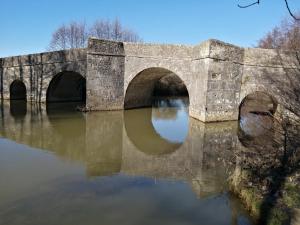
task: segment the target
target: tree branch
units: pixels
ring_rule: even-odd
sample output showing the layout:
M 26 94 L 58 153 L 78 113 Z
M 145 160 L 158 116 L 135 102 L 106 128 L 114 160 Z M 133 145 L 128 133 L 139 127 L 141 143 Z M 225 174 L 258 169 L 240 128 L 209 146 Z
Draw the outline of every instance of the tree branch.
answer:
M 290 15 L 292 17 L 296 20 L 300 20 L 300 18 L 298 18 L 292 13 L 287 0 L 285 0 L 286 5 L 286 9 L 287 8 Z
M 296 20 L 300 20 L 300 18 L 297 18 L 292 12 L 289 6 L 289 4 L 287 0 L 284 0 L 286 5 L 286 7 L 291 17 Z M 257 1 L 247 5 L 243 5 L 245 6 L 238 4 L 239 9 L 240 8 L 247 8 L 257 4 L 259 5 L 260 4 L 260 0 L 257 0 Z
M 243 6 L 239 4 L 238 5 L 239 8 L 247 8 L 252 6 L 256 4 L 260 4 L 260 0 L 257 0 L 257 1 L 248 5 Z

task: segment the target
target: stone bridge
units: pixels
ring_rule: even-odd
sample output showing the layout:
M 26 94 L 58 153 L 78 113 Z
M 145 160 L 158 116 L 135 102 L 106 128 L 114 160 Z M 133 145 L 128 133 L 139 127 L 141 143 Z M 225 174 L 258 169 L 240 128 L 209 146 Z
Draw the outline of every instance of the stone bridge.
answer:
M 35 102 L 85 101 L 87 110 L 118 110 L 149 106 L 152 98 L 154 86 L 158 80 L 167 75 L 174 74 L 184 82 L 188 91 L 190 104 L 189 109 L 189 115 L 204 122 L 215 121 L 237 120 L 239 116 L 239 107 L 246 96 L 255 93 L 265 93 L 274 100 L 274 105 L 280 104 L 288 107 L 299 104 L 300 94 L 300 78 L 299 73 L 300 65 L 297 52 L 289 52 L 252 48 L 242 48 L 215 40 L 209 40 L 195 46 L 131 43 L 115 42 L 90 38 L 86 48 L 36 54 L 4 58 L 0 59 L 1 99 L 24 99 Z

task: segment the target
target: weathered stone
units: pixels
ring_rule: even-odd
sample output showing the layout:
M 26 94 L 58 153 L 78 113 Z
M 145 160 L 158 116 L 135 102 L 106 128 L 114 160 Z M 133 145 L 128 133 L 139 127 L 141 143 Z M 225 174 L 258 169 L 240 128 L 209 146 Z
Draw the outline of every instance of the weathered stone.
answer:
M 188 90 L 190 105 L 189 110 L 191 116 L 202 121 L 215 121 L 238 120 L 239 107 L 243 99 L 250 94 L 258 91 L 263 92 L 273 97 L 279 103 L 284 106 L 298 106 L 300 97 L 300 79 L 299 72 L 300 64 L 297 53 L 273 50 L 242 48 L 215 40 L 209 40 L 195 46 L 150 44 L 138 43 L 124 43 L 90 38 L 87 49 L 77 49 L 12 57 L 0 59 L 1 95 L 3 99 L 10 99 L 10 85 L 15 79 L 23 82 L 27 91 L 27 101 L 46 102 L 47 98 L 47 90 L 53 77 L 61 72 L 75 72 L 81 74 L 86 80 L 86 105 L 89 110 L 120 110 L 125 108 L 144 107 L 150 104 L 156 82 L 166 75 L 175 74 L 179 77 Z

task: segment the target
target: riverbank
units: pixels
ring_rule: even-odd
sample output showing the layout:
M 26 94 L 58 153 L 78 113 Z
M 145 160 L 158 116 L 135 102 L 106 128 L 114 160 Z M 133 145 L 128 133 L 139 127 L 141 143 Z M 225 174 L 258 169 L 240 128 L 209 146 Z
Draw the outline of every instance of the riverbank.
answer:
M 240 128 L 238 136 L 241 144 L 237 149 L 236 156 L 236 168 L 229 180 L 230 190 L 241 199 L 251 214 L 258 224 L 277 225 L 287 224 L 300 225 L 300 158 L 299 123 L 295 123 L 295 119 L 291 124 L 291 120 L 285 119 L 279 122 L 274 120 L 272 127 L 268 127 L 263 134 L 255 135 L 249 135 Z
M 247 209 L 249 210 L 255 221 L 260 222 L 261 220 L 264 224 L 273 225 L 279 225 L 286 224 L 299 225 L 300 219 L 300 181 L 299 183 L 300 172 L 287 178 L 286 182 L 284 184 L 282 189 L 273 196 L 269 196 L 266 189 L 266 187 L 263 183 L 260 187 L 250 182 L 255 179 L 253 174 L 249 173 L 249 171 L 243 170 L 238 175 L 236 174 L 231 178 L 230 183 L 230 190 L 241 199 Z M 295 180 L 299 180 L 296 183 Z

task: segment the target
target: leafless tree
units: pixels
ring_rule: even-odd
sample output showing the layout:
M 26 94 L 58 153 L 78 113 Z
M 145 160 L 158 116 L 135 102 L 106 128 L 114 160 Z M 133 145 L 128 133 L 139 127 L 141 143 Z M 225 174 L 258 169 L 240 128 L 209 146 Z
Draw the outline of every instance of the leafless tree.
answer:
M 286 7 L 291 17 L 296 20 L 300 20 L 300 17 L 296 16 L 292 11 L 290 8 L 288 1 L 289 0 L 284 0 Z M 261 2 L 261 0 L 258 0 L 249 4 L 243 5 L 238 4 L 238 7 L 243 8 L 247 8 L 257 4 L 258 6 Z
M 284 19 L 279 26 L 277 26 L 274 28 L 258 41 L 258 47 L 262 48 L 275 49 L 291 50 L 296 51 L 300 50 L 300 21 L 298 20 L 292 20 Z M 300 12 L 296 14 L 300 16 Z
M 82 48 L 86 46 L 87 40 L 89 35 L 88 34 L 87 26 L 86 26 L 85 22 L 71 22 L 71 23 L 67 25 L 63 25 L 56 30 L 52 35 L 52 38 L 50 43 L 49 50 L 58 50 L 76 48 Z
M 99 20 L 94 23 L 90 29 L 90 35 L 95 37 L 97 38 L 111 40 L 119 41 L 132 42 L 141 42 L 142 40 L 137 33 L 128 28 L 123 27 L 119 20 L 115 19 L 114 21 L 104 20 Z
M 90 29 L 90 34 L 95 37 L 102 39 L 108 39 L 108 40 L 112 38 L 111 35 L 111 25 L 109 20 L 97 20 L 92 26 Z
M 107 20 L 98 20 L 90 27 L 87 26 L 85 22 L 72 22 L 67 25 L 63 25 L 56 30 L 52 35 L 52 38 L 49 46 L 49 50 L 59 50 L 77 48 L 82 48 L 86 47 L 87 43 L 88 37 L 91 36 L 101 39 L 113 40 L 118 41 L 137 42 L 141 42 L 142 40 L 137 33 L 133 31 L 128 28 L 123 27 L 121 23 L 117 18 L 113 21 Z

